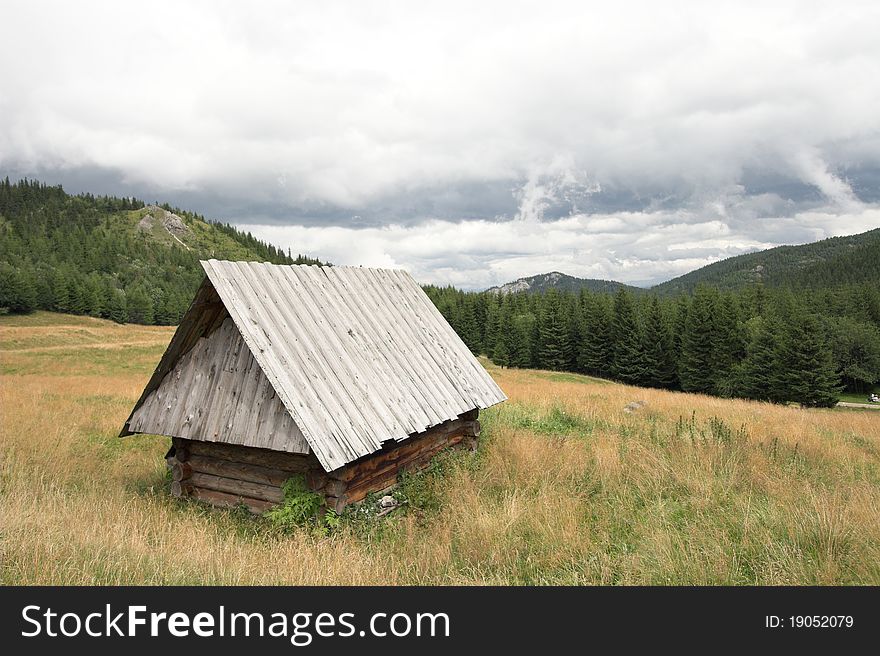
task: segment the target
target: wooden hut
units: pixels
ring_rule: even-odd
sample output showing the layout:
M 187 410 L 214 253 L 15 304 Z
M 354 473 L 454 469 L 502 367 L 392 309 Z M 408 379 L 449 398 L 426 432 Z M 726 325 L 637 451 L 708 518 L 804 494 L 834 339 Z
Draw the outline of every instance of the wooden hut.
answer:
M 478 411 L 507 399 L 415 281 L 404 271 L 346 267 L 284 266 L 257 262 L 202 261 L 206 276 L 150 380 L 124 426 L 120 436 L 142 433 L 171 436 L 173 445 L 166 458 L 173 471 L 172 493 L 223 506 L 244 505 L 259 513 L 282 500 L 282 486 L 290 476 L 303 475 L 308 487 L 325 495 L 326 505 L 337 510 L 394 484 L 401 470 L 420 467 L 440 450 L 455 445 L 475 446 L 479 432 Z

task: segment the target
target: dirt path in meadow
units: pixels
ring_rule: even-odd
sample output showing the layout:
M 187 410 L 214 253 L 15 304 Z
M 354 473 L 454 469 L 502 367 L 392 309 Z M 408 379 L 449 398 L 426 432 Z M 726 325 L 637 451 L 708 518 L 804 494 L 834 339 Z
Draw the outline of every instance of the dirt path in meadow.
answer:
M 842 401 L 837 404 L 838 407 L 859 408 L 864 408 L 869 409 L 880 410 L 880 404 L 857 403 L 849 402 L 844 402 Z

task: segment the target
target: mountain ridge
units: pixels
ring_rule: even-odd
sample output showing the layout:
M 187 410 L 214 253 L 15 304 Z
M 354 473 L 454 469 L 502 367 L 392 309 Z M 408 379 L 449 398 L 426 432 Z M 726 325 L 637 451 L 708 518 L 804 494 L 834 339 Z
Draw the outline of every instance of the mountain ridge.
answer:
M 880 280 L 880 227 L 865 232 L 828 238 L 800 245 L 784 245 L 723 259 L 654 286 L 650 290 L 663 294 L 690 293 L 700 284 L 708 284 L 723 290 L 734 290 L 758 283 L 771 287 L 788 285 L 795 288 L 836 286 L 863 283 Z
M 810 287 L 829 287 L 880 281 L 880 227 L 862 233 L 828 238 L 800 245 L 783 245 L 726 258 L 647 288 L 630 285 L 617 281 L 579 278 L 556 271 L 528 276 L 504 284 L 491 287 L 484 291 L 506 294 L 519 292 L 540 293 L 552 288 L 570 291 L 584 290 L 613 292 L 622 287 L 637 293 L 651 292 L 667 295 L 693 292 L 699 284 L 707 284 L 728 292 L 759 283 L 771 287 L 788 285 L 795 288 Z

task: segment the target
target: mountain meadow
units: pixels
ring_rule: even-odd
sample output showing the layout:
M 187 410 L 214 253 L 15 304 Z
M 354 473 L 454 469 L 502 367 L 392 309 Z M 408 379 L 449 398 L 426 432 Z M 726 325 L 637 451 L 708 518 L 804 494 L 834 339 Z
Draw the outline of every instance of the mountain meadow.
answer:
M 164 458 L 170 439 L 154 436 L 116 437 L 202 280 L 199 259 L 261 260 L 282 264 L 319 264 L 319 260 L 279 249 L 237 229 L 180 209 L 130 198 L 76 195 L 34 181 L 0 182 L 0 493 L 0 584 L 688 584 L 733 585 L 880 584 L 880 410 L 837 406 L 839 400 L 861 402 L 880 382 L 880 231 L 734 257 L 647 290 L 547 273 L 481 293 L 426 285 L 425 291 L 510 399 L 480 414 L 483 430 L 477 453 L 444 452 L 424 471 L 407 475 L 394 492 L 401 509 L 382 517 L 374 497 L 327 523 L 311 520 L 292 527 L 238 510 L 218 510 L 173 498 Z
M 41 312 L 0 318 L 0 428 L 3 436 L 0 583 L 12 584 L 879 584 L 880 576 L 880 412 L 855 409 L 815 409 L 635 387 L 570 373 L 485 366 L 511 399 L 481 414 L 483 429 L 478 452 L 445 452 L 427 470 L 406 477 L 394 494 L 405 506 L 394 514 L 379 518 L 373 499 L 345 511 L 332 531 L 316 525 L 285 528 L 241 510 L 216 510 L 171 498 L 164 458 L 170 440 L 154 436 L 116 437 L 174 330 L 169 327 L 122 325 L 95 318 Z

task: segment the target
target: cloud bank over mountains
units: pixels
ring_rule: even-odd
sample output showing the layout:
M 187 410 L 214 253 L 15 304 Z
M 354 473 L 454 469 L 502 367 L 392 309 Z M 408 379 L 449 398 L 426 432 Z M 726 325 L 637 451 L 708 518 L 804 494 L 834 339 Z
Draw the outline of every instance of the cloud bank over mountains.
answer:
M 0 89 L 0 173 L 62 183 L 72 191 L 126 194 L 173 203 L 247 226 L 263 238 L 339 263 L 406 267 L 423 281 L 478 288 L 549 270 L 638 283 L 654 282 L 743 251 L 868 230 L 880 224 L 880 9 L 876 3 L 619 3 L 611 7 L 577 3 L 279 3 L 157 2 L 146 8 L 113 3 L 12 2 L 0 23 Z

